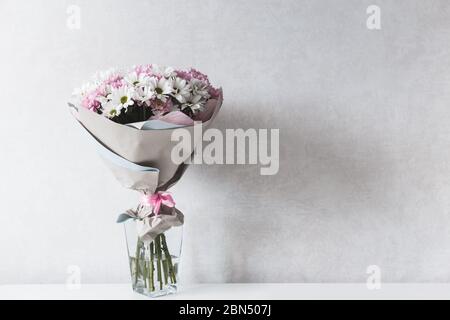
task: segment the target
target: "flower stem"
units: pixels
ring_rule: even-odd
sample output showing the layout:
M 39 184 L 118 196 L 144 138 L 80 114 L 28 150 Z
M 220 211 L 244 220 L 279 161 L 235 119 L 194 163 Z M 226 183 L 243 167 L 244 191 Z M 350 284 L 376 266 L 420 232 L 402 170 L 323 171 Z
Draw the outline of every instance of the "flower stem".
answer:
M 143 252 L 142 269 L 143 267 L 142 274 L 142 278 L 144 282 L 144 287 L 147 287 L 147 275 L 148 273 L 146 260 L 145 253 L 145 244 L 144 244 L 141 249 Z
M 150 269 L 151 287 L 151 291 L 155 291 L 154 278 L 154 244 L 152 241 L 150 244 Z
M 135 261 L 135 286 L 137 286 L 138 282 L 139 275 L 140 271 L 139 265 L 140 261 L 140 257 L 141 243 L 139 239 L 138 239 L 136 248 Z
M 163 287 L 161 269 L 161 250 L 160 235 L 158 235 L 155 239 L 155 243 L 157 259 L 157 278 L 159 282 L 159 285 L 161 291 Z
M 165 259 L 163 259 L 162 262 L 164 277 L 164 284 L 167 285 L 168 283 L 168 276 L 169 274 L 167 260 Z
M 164 251 L 165 257 L 167 261 L 169 272 L 169 273 L 172 283 L 176 284 L 176 278 L 170 253 L 169 252 L 167 244 L 165 235 L 163 234 L 161 234 L 162 247 Z

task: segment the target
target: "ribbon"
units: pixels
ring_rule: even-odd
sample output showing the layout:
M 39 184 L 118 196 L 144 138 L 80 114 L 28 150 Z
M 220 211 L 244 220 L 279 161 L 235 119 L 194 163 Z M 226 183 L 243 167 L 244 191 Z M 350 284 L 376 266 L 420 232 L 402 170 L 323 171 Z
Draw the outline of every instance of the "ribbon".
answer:
M 162 205 L 172 208 L 176 205 L 170 193 L 163 191 L 158 191 L 158 192 L 151 194 L 145 194 L 141 199 L 141 204 L 144 206 L 153 208 L 153 214 L 158 215 L 160 211 Z
M 146 243 L 152 242 L 156 237 L 158 235 L 175 226 L 181 226 L 184 222 L 184 217 L 181 211 L 175 208 L 175 203 L 170 193 L 164 191 L 160 191 L 150 194 L 144 194 L 141 199 L 140 203 L 136 210 L 130 209 L 124 213 L 120 214 L 117 220 L 118 223 L 122 223 L 132 218 L 136 223 L 137 232 L 140 239 Z

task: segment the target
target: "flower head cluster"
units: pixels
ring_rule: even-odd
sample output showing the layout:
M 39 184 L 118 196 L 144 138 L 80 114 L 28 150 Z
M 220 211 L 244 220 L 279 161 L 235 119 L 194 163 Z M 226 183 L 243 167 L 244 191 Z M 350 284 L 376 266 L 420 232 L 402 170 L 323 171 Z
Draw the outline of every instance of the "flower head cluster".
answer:
M 156 65 L 140 65 L 124 71 L 112 69 L 96 74 L 92 83 L 85 84 L 74 92 L 74 96 L 82 107 L 92 110 L 119 123 L 126 123 L 147 120 L 151 117 L 164 115 L 172 111 L 182 111 L 191 118 L 199 112 L 203 111 L 208 99 L 217 99 L 220 93 L 218 89 L 214 88 L 210 83 L 207 76 L 194 69 L 186 70 L 179 70 L 169 67 L 160 67 Z

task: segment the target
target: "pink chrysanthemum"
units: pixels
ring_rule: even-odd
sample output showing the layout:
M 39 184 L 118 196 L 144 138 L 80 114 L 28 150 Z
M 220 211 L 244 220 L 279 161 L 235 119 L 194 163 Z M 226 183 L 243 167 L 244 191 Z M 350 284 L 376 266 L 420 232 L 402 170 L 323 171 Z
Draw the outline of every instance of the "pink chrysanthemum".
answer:
M 181 70 L 177 70 L 175 71 L 177 76 L 187 81 L 190 81 L 192 78 L 192 76 L 189 71 Z
M 97 94 L 96 91 L 95 91 L 88 94 L 82 99 L 81 104 L 84 108 L 86 108 L 90 110 L 96 111 L 98 110 L 100 106 L 100 102 L 95 98 L 97 98 Z
M 189 71 L 190 74 L 192 78 L 197 79 L 203 81 L 209 85 L 209 81 L 208 76 L 204 74 L 193 68 L 192 67 Z
M 112 88 L 116 88 L 116 89 L 121 87 L 124 85 L 123 78 L 122 76 L 118 75 L 113 75 L 104 82 L 104 85 L 108 85 L 112 87 Z
M 152 65 L 150 64 L 148 65 L 140 65 L 135 67 L 134 70 L 138 75 L 142 74 L 143 73 L 149 75 L 147 76 L 151 76 L 153 74 L 152 69 Z
M 220 90 L 211 86 L 210 86 L 208 90 L 208 94 L 212 97 L 210 98 L 217 99 L 220 95 Z

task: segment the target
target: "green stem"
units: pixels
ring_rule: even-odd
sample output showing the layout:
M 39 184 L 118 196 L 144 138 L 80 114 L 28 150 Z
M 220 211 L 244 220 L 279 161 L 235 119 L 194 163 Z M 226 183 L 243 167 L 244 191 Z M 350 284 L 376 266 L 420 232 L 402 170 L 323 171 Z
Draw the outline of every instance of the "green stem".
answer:
M 165 235 L 163 234 L 161 234 L 162 246 L 168 265 L 169 272 L 172 283 L 176 284 L 176 278 L 174 269 L 170 253 L 169 252 L 167 244 Z
M 145 257 L 145 243 L 142 247 L 143 253 L 142 267 L 143 267 L 142 273 L 142 277 L 144 282 L 144 287 L 147 287 L 147 265 Z
M 161 249 L 160 236 L 158 235 L 155 240 L 156 253 L 157 257 L 157 278 L 159 282 L 159 285 L 161 291 L 163 287 L 161 269 Z
M 163 259 L 162 262 L 164 278 L 164 284 L 167 285 L 168 283 L 168 276 L 169 274 L 167 260 L 165 259 Z
M 140 270 L 139 266 L 140 260 L 140 255 L 141 243 L 139 239 L 138 239 L 136 248 L 135 261 L 135 286 L 137 286 L 139 275 Z
M 146 284 L 146 288 L 150 291 L 151 289 L 151 285 L 150 270 L 150 266 L 149 261 L 145 260 L 146 270 L 147 271 L 146 274 L 146 281 L 145 279 Z
M 151 287 L 151 291 L 155 291 L 154 278 L 154 244 L 152 241 L 150 244 L 150 269 Z

